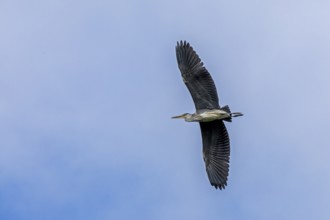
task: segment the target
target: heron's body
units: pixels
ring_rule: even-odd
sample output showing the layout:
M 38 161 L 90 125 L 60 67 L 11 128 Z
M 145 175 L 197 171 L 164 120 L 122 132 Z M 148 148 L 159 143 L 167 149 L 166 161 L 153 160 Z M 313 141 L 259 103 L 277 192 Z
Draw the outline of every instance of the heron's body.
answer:
M 223 110 L 219 109 L 215 109 L 213 110 L 207 110 L 198 114 L 197 113 L 193 114 L 196 119 L 196 120 L 193 121 L 204 122 L 208 122 L 222 119 L 231 118 L 230 113 L 227 112 Z
M 223 121 L 227 121 L 231 122 L 231 118 L 244 115 L 238 112 L 231 113 L 231 112 L 228 106 L 220 107 L 217 93 L 215 85 L 211 76 L 204 66 L 199 57 L 190 45 L 186 41 L 178 43 L 176 49 L 176 54 L 179 68 L 182 75 L 183 81 L 186 85 L 193 99 L 196 109 L 196 113 L 192 114 L 187 113 L 171 118 L 182 118 L 189 122 L 199 122 L 202 134 L 203 148 L 203 158 L 205 162 L 207 173 L 211 184 L 217 188 L 222 189 L 226 187 L 229 170 L 230 144 L 229 137 Z
M 186 113 L 179 116 L 175 116 L 171 118 L 183 118 L 188 122 L 208 122 L 218 120 L 231 120 L 232 115 L 233 114 L 225 111 L 226 110 L 218 109 L 215 109 L 211 110 L 204 110 L 198 113 L 194 113 L 192 114 Z

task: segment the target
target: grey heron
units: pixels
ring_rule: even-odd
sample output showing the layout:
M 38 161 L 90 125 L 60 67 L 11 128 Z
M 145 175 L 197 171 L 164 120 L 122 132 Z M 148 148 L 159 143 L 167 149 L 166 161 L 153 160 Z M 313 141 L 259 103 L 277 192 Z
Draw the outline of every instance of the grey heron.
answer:
M 211 185 L 218 189 L 224 189 L 227 184 L 229 170 L 230 144 L 229 136 L 223 121 L 231 122 L 232 118 L 244 115 L 239 112 L 231 112 L 229 107 L 227 106 L 220 107 L 216 88 L 213 80 L 210 74 L 197 54 L 187 41 L 181 41 L 177 42 L 176 51 L 176 56 L 178 64 L 183 80 L 191 95 L 195 104 L 196 112 L 192 114 L 187 113 L 171 118 L 182 118 L 189 122 L 199 122 L 202 136 L 203 150 L 203 157 L 206 167 L 206 171 Z

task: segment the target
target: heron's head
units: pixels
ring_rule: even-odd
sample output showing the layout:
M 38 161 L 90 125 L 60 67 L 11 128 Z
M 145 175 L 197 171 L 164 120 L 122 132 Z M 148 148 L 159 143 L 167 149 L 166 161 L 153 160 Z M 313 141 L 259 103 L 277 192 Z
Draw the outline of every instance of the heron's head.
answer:
M 181 118 L 186 120 L 187 121 L 190 117 L 191 119 L 192 114 L 186 113 L 183 114 L 178 116 L 173 116 L 172 119 L 177 119 Z

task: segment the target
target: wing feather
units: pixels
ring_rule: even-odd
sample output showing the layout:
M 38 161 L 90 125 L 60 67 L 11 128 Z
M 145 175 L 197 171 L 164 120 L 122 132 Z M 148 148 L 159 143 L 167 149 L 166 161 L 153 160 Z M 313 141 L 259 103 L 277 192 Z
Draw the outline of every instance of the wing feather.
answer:
M 229 137 L 225 126 L 223 120 L 216 120 L 218 121 L 206 122 L 201 122 L 200 124 L 202 136 L 203 146 L 203 156 L 209 180 L 212 186 L 216 187 L 214 188 L 224 189 L 227 184 L 227 180 L 229 172 L 230 145 Z
M 189 90 L 194 102 L 197 111 L 204 109 L 214 109 L 219 108 L 219 102 L 216 88 L 213 80 L 211 76 L 207 70 L 203 65 L 203 63 L 197 54 L 190 45 L 189 43 L 181 41 L 177 43 L 176 50 L 176 54 L 178 65 L 182 75 L 183 80 Z

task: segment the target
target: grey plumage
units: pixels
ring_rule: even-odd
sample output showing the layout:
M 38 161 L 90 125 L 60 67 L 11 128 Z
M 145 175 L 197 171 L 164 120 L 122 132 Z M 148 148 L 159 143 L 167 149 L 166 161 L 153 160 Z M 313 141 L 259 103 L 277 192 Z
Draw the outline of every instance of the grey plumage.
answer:
M 227 185 L 227 181 L 229 170 L 230 145 L 229 137 L 225 126 L 223 120 L 216 120 L 218 121 L 206 122 L 200 122 L 200 126 L 202 135 L 203 149 L 203 157 L 206 167 L 207 174 L 211 185 L 217 188 L 223 189 Z
M 178 65 L 182 75 L 184 82 L 188 88 L 191 94 L 194 101 L 197 112 L 204 109 L 215 109 L 219 108 L 219 102 L 217 92 L 215 85 L 211 76 L 207 70 L 203 65 L 203 63 L 199 57 L 190 45 L 189 43 L 183 42 L 181 40 L 180 44 L 178 41 L 176 48 L 176 53 Z
M 183 80 L 187 87 L 193 99 L 196 110 L 196 114 L 188 114 L 188 113 L 172 118 L 185 118 L 186 121 L 199 121 L 202 136 L 203 148 L 203 157 L 206 167 L 207 174 L 210 182 L 215 188 L 224 189 L 227 184 L 229 169 L 230 147 L 230 140 L 225 126 L 223 120 L 230 121 L 232 117 L 241 116 L 241 113 L 231 113 L 229 107 L 227 106 L 220 108 L 217 92 L 214 82 L 210 74 L 204 66 L 199 57 L 190 45 L 189 43 L 181 41 L 177 43 L 176 50 L 176 55 L 178 64 Z M 210 120 L 207 122 L 203 122 L 205 118 Z M 208 113 L 205 116 L 204 113 Z

